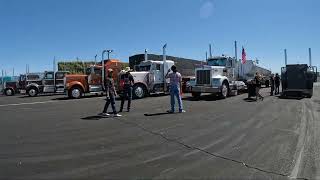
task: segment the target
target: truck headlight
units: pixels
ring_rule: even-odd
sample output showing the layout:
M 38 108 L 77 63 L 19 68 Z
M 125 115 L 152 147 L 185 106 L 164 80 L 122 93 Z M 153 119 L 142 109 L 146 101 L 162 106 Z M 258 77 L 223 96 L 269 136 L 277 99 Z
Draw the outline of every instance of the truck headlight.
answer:
M 216 78 L 213 78 L 212 81 L 212 85 L 215 87 L 217 87 L 221 85 L 220 79 Z

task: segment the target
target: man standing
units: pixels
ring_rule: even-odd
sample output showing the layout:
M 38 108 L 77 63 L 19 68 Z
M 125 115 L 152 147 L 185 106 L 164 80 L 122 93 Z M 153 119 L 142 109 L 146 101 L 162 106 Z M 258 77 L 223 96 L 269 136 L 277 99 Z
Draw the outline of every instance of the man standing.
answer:
M 131 70 L 128 70 L 121 78 L 124 82 L 123 92 L 122 96 L 121 101 L 120 111 L 118 112 L 122 112 L 123 110 L 124 103 L 126 99 L 128 99 L 127 110 L 127 112 L 130 112 L 130 109 L 132 97 L 132 88 L 134 84 L 134 80 L 132 75 L 130 73 Z
M 263 102 L 264 97 L 260 94 L 261 84 L 261 78 L 258 72 L 256 72 L 255 80 L 256 90 L 256 101 L 259 97 Z
M 178 102 L 179 108 L 179 113 L 184 113 L 185 111 L 184 109 L 183 111 L 183 106 L 181 97 L 181 93 L 182 87 L 181 89 L 182 83 L 182 77 L 180 73 L 178 72 L 177 71 L 176 66 L 172 65 L 174 66 L 171 67 L 172 73 L 169 74 L 170 70 L 170 68 L 168 71 L 165 77 L 166 79 L 169 78 L 170 78 L 170 87 L 171 105 L 171 110 L 168 111 L 168 113 L 174 113 L 175 111 L 175 97 L 176 97 Z
M 279 94 L 280 92 L 279 93 L 280 81 L 280 77 L 278 73 L 276 73 L 275 80 L 275 95 Z
M 110 103 L 113 111 L 114 117 L 120 117 L 123 115 L 118 114 L 115 107 L 115 97 L 117 96 L 116 91 L 114 84 L 114 81 L 112 77 L 113 71 L 112 69 L 108 69 L 108 76 L 105 81 L 106 95 L 107 99 L 105 104 L 103 112 L 98 115 L 106 116 L 110 116 L 107 111 Z
M 270 96 L 273 96 L 274 91 L 275 87 L 274 74 L 271 74 L 270 79 L 270 85 L 271 89 Z

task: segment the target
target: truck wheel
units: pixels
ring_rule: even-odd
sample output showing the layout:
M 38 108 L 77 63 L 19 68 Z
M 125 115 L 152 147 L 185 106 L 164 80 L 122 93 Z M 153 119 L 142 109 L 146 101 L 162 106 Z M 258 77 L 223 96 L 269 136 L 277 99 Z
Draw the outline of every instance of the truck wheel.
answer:
M 14 91 L 11 89 L 9 88 L 4 91 L 4 92 L 6 96 L 13 96 L 14 95 Z
M 68 92 L 68 97 L 73 99 L 77 99 L 81 98 L 82 94 L 82 89 L 79 87 L 72 87 Z
M 227 83 L 223 82 L 222 87 L 221 85 L 221 90 L 220 97 L 224 99 L 227 98 L 227 97 L 229 93 L 229 89 Z
M 27 93 L 30 97 L 34 97 L 38 95 L 38 91 L 36 87 L 31 87 L 27 92 Z
M 133 94 L 135 98 L 140 99 L 144 97 L 146 93 L 146 92 L 145 88 L 141 85 L 135 85 L 133 88 Z
M 192 92 L 191 95 L 192 93 L 192 97 L 196 98 L 200 98 L 201 94 L 201 92 Z

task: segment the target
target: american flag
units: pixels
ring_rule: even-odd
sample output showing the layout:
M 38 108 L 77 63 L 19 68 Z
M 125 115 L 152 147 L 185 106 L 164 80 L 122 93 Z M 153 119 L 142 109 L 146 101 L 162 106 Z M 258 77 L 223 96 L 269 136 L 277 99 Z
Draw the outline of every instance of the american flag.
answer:
M 242 64 L 245 64 L 246 62 L 246 53 L 244 47 L 242 47 Z

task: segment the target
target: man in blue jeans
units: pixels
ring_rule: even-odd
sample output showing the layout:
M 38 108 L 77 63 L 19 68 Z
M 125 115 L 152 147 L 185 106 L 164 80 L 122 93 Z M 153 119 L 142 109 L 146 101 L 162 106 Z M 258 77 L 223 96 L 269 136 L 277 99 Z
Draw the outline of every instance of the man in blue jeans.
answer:
M 168 113 L 174 113 L 175 111 L 175 97 L 176 97 L 178 102 L 179 108 L 179 113 L 183 113 L 187 111 L 183 110 L 183 106 L 181 97 L 181 93 L 182 87 L 181 89 L 182 83 L 182 77 L 181 75 L 177 70 L 176 66 L 172 65 L 174 66 L 171 67 L 172 73 L 170 73 L 170 68 L 168 71 L 165 77 L 166 79 L 169 78 L 170 80 L 170 87 L 171 105 L 171 110 L 168 111 Z
M 113 71 L 112 69 L 108 69 L 108 76 L 105 81 L 106 95 L 106 102 L 102 113 L 98 114 L 104 116 L 110 116 L 110 115 L 107 111 L 110 104 L 111 104 L 112 109 L 114 117 L 120 117 L 123 115 L 118 114 L 115 107 L 115 98 L 117 95 L 114 84 L 114 81 L 112 77 Z

